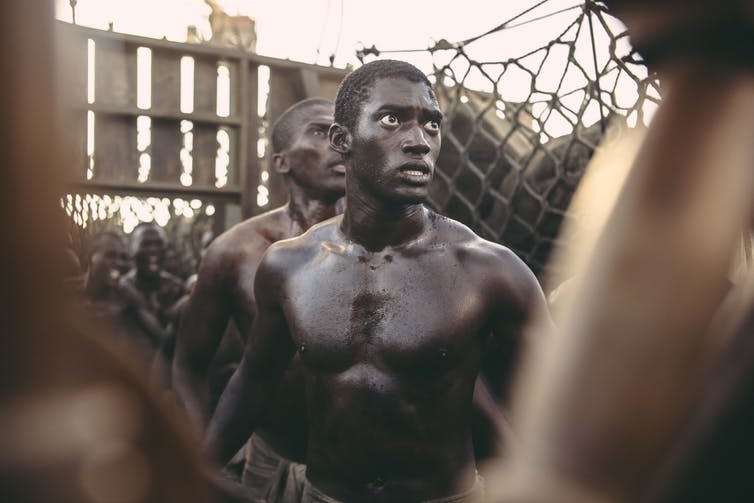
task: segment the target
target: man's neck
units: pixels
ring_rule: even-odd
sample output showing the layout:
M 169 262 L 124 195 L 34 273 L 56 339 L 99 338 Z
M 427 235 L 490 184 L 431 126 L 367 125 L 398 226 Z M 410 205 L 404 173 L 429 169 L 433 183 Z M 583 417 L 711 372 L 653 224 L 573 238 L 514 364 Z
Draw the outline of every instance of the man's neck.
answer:
M 378 201 L 373 197 L 367 197 L 363 193 L 357 192 L 348 195 L 346 206 L 341 225 L 341 230 L 347 238 L 363 246 L 370 251 L 379 251 L 389 247 L 401 246 L 417 239 L 425 231 L 426 211 L 422 203 L 406 204 L 402 205 Z
M 289 187 L 290 199 L 286 206 L 286 212 L 291 222 L 291 237 L 302 233 L 314 225 L 325 220 L 333 217 L 337 214 L 336 205 L 338 198 L 330 195 L 320 195 L 314 196 L 307 194 L 305 190 L 293 184 Z

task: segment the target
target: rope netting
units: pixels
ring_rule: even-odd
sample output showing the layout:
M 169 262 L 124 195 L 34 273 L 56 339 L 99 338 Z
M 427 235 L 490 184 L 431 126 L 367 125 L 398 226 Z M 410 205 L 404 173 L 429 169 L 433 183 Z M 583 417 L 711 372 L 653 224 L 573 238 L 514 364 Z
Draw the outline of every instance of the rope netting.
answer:
M 437 210 L 468 225 L 481 236 L 512 248 L 540 277 L 548 272 L 546 265 L 554 246 L 566 245 L 556 240 L 562 221 L 572 217 L 567 208 L 592 154 L 610 126 L 645 127 L 660 101 L 659 84 L 630 45 L 625 27 L 599 2 L 589 1 L 568 5 L 561 1 L 542 0 L 480 35 L 455 43 L 441 40 L 428 49 L 381 51 L 374 46 L 358 52 L 359 60 L 392 53 L 430 71 L 445 117 L 443 125 L 443 143 L 429 202 Z

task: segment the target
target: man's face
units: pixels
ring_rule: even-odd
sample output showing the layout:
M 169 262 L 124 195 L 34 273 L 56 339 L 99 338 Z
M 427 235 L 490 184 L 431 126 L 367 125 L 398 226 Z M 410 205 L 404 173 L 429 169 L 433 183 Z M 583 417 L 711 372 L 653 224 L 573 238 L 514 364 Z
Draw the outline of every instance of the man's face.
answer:
M 163 234 L 156 229 L 147 227 L 140 231 L 135 238 L 136 239 L 133 250 L 133 257 L 136 267 L 140 274 L 151 276 L 158 275 L 162 268 L 165 257 L 166 249 L 166 243 Z
M 328 130 L 333 121 L 333 106 L 315 105 L 300 111 L 301 119 L 292 135 L 291 143 L 284 153 L 292 181 L 301 186 L 318 192 L 341 197 L 345 190 L 345 168 L 341 155 L 330 148 L 328 137 Z
M 440 123 L 443 118 L 436 99 L 426 83 L 414 82 L 400 78 L 378 79 L 371 90 L 369 99 L 363 104 L 355 129 L 352 133 L 351 154 L 352 161 L 349 175 L 359 179 L 359 184 L 379 197 L 404 203 L 423 202 L 426 198 L 441 146 Z
M 125 244 L 119 239 L 113 237 L 104 240 L 100 243 L 95 251 L 91 254 L 89 268 L 89 277 L 92 282 L 97 285 L 106 286 L 111 288 L 115 287 L 119 279 L 129 269 L 129 260 L 127 250 Z

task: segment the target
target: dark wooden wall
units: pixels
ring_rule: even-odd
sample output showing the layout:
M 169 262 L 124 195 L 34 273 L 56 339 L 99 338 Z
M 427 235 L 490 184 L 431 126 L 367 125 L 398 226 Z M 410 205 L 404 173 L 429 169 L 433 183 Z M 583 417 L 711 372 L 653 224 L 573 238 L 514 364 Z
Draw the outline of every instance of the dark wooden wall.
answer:
M 166 197 L 198 198 L 213 204 L 216 209 L 216 231 L 222 230 L 240 216 L 246 218 L 267 210 L 285 202 L 287 196 L 281 179 L 271 172 L 268 182 L 270 204 L 262 207 L 257 206 L 257 193 L 261 172 L 268 163 L 269 148 L 264 158 L 258 156 L 257 141 L 269 133 L 268 128 L 287 107 L 300 100 L 313 97 L 334 98 L 337 87 L 346 70 L 311 65 L 261 56 L 238 49 L 200 44 L 178 43 L 81 27 L 59 22 L 57 27 L 62 74 L 61 81 L 64 105 L 72 112 L 66 134 L 75 156 L 72 166 L 60 166 L 71 177 L 71 191 L 103 194 Z M 137 50 L 143 47 L 151 50 L 151 108 L 139 108 L 137 101 Z M 137 179 L 140 153 L 137 147 L 137 119 L 140 115 L 151 119 L 151 144 L 146 151 L 151 157 L 150 179 L 142 183 Z M 192 113 L 182 113 L 180 107 L 180 61 L 185 55 L 194 58 L 194 100 Z M 230 137 L 230 161 L 227 184 L 221 187 L 215 186 L 215 158 L 218 148 L 217 133 L 221 127 Z M 193 137 L 191 185 L 183 185 L 180 180 L 182 169 L 180 155 L 183 139 L 180 128 L 182 121 L 191 121 Z M 230 113 L 225 117 L 217 114 L 217 73 L 219 65 L 227 65 L 230 76 Z M 270 87 L 266 110 L 257 111 L 259 90 L 258 75 L 261 65 L 269 67 Z M 87 43 L 94 40 L 95 99 L 91 104 L 87 99 Z M 87 177 L 90 160 L 87 154 L 87 112 L 94 113 L 94 138 L 93 173 Z M 235 205 L 235 211 L 225 212 Z

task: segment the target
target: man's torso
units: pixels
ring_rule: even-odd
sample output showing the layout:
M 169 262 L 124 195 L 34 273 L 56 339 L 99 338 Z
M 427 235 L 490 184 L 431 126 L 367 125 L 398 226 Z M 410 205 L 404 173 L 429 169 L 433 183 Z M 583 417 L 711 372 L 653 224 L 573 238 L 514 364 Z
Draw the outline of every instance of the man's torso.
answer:
M 225 275 L 227 279 L 225 287 L 232 304 L 231 317 L 244 341 L 249 331 L 255 312 L 254 281 L 259 264 L 267 248 L 275 242 L 293 237 L 299 233 L 293 226 L 282 207 L 245 222 L 230 231 L 222 245 L 227 251 L 224 261 L 231 272 Z M 304 462 L 308 435 L 308 425 L 306 414 L 304 380 L 297 357 L 292 361 L 279 386 L 274 400 L 255 432 L 283 457 L 295 461 Z M 237 366 L 243 354 L 232 350 L 232 354 L 216 355 L 216 358 Z M 235 330 L 227 330 L 224 337 L 238 336 Z M 220 344 L 238 349 L 238 344 L 229 344 L 225 340 Z
M 488 244 L 455 222 L 435 216 L 428 232 L 414 244 L 373 253 L 343 239 L 336 220 L 319 227 L 304 240 L 302 260 L 297 262 L 283 282 L 282 304 L 297 354 L 305 366 L 311 425 L 307 473 L 312 482 L 333 495 L 389 501 L 406 494 L 420 494 L 424 497 L 444 496 L 470 487 L 475 479 L 474 457 L 470 437 L 470 404 L 483 341 L 490 329 L 494 281 L 486 279 L 484 270 L 489 258 Z M 342 473 L 349 473 L 349 481 L 344 484 Z

